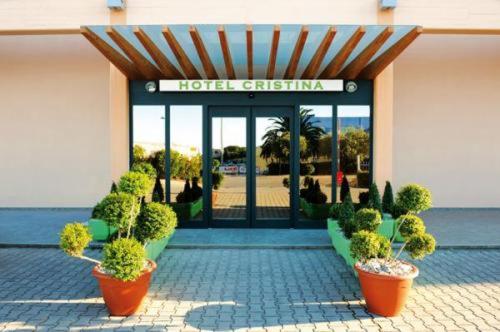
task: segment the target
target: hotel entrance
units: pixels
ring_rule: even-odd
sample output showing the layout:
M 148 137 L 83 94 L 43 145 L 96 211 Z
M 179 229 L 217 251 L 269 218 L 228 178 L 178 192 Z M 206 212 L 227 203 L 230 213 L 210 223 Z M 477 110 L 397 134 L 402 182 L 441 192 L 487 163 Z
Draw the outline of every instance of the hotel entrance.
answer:
M 290 170 L 292 152 L 292 139 L 295 135 L 293 123 L 293 107 L 242 107 L 221 106 L 209 108 L 209 131 L 212 171 L 209 215 L 210 225 L 214 227 L 265 227 L 287 228 L 291 227 Z

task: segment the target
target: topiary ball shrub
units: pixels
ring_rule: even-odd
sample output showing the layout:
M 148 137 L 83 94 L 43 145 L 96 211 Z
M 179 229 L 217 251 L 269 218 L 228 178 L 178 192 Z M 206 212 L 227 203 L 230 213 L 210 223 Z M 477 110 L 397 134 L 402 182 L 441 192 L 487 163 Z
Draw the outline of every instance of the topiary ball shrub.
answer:
M 363 261 L 374 258 L 387 258 L 390 254 L 390 242 L 384 237 L 372 232 L 363 230 L 353 234 L 350 246 L 351 256 L 355 259 Z
M 88 246 L 92 239 L 92 237 L 89 231 L 88 227 L 80 223 L 76 222 L 67 224 L 63 229 L 60 235 L 60 247 L 67 255 L 75 257 L 82 257 L 84 249 Z
M 108 224 L 117 228 L 121 232 L 125 231 L 129 226 L 133 228 L 139 210 L 138 203 L 133 195 L 122 192 L 118 193 L 113 193 L 108 195 L 98 204 L 100 207 L 96 218 L 105 220 Z
M 356 212 L 354 218 L 355 223 L 358 231 L 362 230 L 371 232 L 375 232 L 382 223 L 381 215 L 377 210 L 373 209 L 363 208 Z
M 154 167 L 150 163 L 146 162 L 134 162 L 130 170 L 134 172 L 145 174 L 151 179 L 153 180 L 157 177 L 157 173 Z
M 430 191 L 422 186 L 415 184 L 410 184 L 401 188 L 397 194 L 396 200 L 395 205 L 396 203 L 397 208 L 406 213 L 417 214 L 428 209 L 432 206 L 432 197 Z
M 149 203 L 144 206 L 138 218 L 137 225 L 135 231 L 135 236 L 143 243 L 154 240 L 159 240 L 172 234 L 172 233 L 177 225 L 177 217 L 174 211 L 168 206 L 158 203 Z
M 136 279 L 140 276 L 145 266 L 146 253 L 144 248 L 139 241 L 133 238 L 121 238 L 123 239 L 118 239 L 111 243 L 105 244 L 103 248 L 103 260 L 101 265 L 107 273 L 116 278 L 123 281 L 132 281 Z
M 402 216 L 398 219 L 399 231 L 402 237 L 406 240 L 415 235 L 421 235 L 425 233 L 426 229 L 424 222 L 422 219 L 414 215 L 406 215 Z
M 413 259 L 423 259 L 427 255 L 431 254 L 435 251 L 435 247 L 436 243 L 435 238 L 431 235 L 427 233 L 416 235 L 411 236 L 406 244 L 404 249 L 408 252 Z
M 130 171 L 124 174 L 120 179 L 118 186 L 119 191 L 121 192 L 130 194 L 136 197 L 140 197 L 141 198 L 145 196 L 150 192 L 153 185 L 153 180 L 147 175 L 143 173 L 135 172 Z
M 394 209 L 394 199 L 392 187 L 391 183 L 387 180 L 386 182 L 382 199 L 382 209 L 384 213 L 388 213 L 392 214 Z

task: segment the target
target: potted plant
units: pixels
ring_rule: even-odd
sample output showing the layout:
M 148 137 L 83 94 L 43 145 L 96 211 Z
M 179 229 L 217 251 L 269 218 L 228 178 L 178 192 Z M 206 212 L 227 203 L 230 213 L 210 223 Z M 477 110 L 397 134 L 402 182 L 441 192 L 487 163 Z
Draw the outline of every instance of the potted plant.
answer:
M 415 184 L 404 186 L 398 193 L 395 201 L 407 212 L 398 219 L 398 230 L 404 238 L 404 243 L 393 258 L 390 250 L 392 242 L 371 232 L 357 232 L 353 234 L 350 248 L 352 257 L 358 261 L 355 266 L 359 279 L 363 295 L 366 300 L 368 311 L 385 317 L 397 316 L 404 306 L 414 278 L 418 275 L 419 271 L 416 266 L 399 258 L 403 251 L 407 251 L 412 259 L 421 259 L 435 251 L 435 240 L 433 236 L 427 233 L 423 220 L 415 215 L 431 207 L 431 194 L 427 189 Z
M 170 238 L 174 232 L 177 225 L 177 217 L 174 211 L 170 207 L 160 203 L 154 202 L 147 204 L 142 208 L 137 220 L 137 223 L 134 231 L 134 235 L 140 242 L 144 244 L 146 252 L 146 256 L 150 259 L 155 260 L 166 247 Z
M 179 219 L 183 221 L 191 219 L 196 216 L 201 212 L 203 205 L 202 193 L 202 189 L 198 185 L 198 178 L 193 178 L 191 187 L 190 181 L 186 179 L 183 191 L 179 193 L 176 197 L 176 203 L 173 203 L 172 206 Z

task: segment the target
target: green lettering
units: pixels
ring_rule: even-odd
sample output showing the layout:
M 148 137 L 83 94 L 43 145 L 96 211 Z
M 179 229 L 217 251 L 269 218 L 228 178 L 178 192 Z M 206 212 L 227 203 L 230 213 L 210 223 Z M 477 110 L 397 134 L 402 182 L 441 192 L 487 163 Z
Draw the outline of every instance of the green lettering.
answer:
M 224 82 L 219 80 L 217 81 L 216 81 L 215 85 L 216 85 L 215 89 L 218 90 L 223 90 L 224 88 L 223 83 Z
M 193 81 L 191 85 L 192 85 L 192 89 L 194 90 L 198 90 L 201 89 L 202 85 L 200 81 Z
M 189 82 L 184 80 L 181 80 L 177 83 L 179 83 L 179 90 L 189 90 Z
M 255 81 L 255 89 L 258 90 L 263 90 L 264 88 L 265 83 L 263 81 L 259 80 L 260 81 Z
M 306 80 L 308 81 L 303 81 L 302 88 L 304 90 L 311 90 L 312 84 L 310 80 Z
M 245 80 L 245 82 L 244 80 L 242 84 L 243 88 L 243 89 L 247 90 L 251 90 L 252 88 L 252 81 L 248 80 Z
M 316 83 L 314 89 L 315 90 L 322 90 L 324 89 L 320 81 L 316 81 Z

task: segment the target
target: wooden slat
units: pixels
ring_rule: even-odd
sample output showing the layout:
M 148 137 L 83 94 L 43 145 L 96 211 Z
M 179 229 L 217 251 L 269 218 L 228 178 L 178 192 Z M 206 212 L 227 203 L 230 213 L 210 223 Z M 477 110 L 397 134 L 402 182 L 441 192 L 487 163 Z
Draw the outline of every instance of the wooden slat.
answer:
M 203 67 L 205 72 L 208 79 L 218 79 L 219 77 L 207 51 L 202 39 L 198 31 L 195 26 L 192 26 L 188 29 L 198 54 Z
M 293 51 L 291 56 L 283 78 L 286 79 L 293 79 L 295 75 L 296 71 L 304 46 L 306 42 L 309 31 L 309 28 L 306 26 L 302 26 L 301 30 L 298 37 Z
M 143 78 L 139 72 L 135 68 L 133 64 L 125 57 L 102 39 L 95 33 L 87 27 L 82 27 L 80 32 L 95 47 L 129 79 L 139 79 Z
M 154 65 L 145 57 L 124 37 L 113 27 L 107 27 L 106 32 L 110 37 L 123 51 L 127 56 L 134 64 L 139 72 L 147 79 L 158 79 L 163 78 L 164 75 L 160 72 L 156 66 Z
M 373 79 L 381 72 L 415 40 L 422 32 L 422 27 L 415 27 L 398 41 L 364 68 L 359 75 L 360 78 L 367 79 Z
M 318 70 L 332 43 L 337 31 L 334 27 L 330 27 L 327 31 L 324 37 L 315 53 L 311 59 L 308 65 L 301 76 L 301 79 L 312 79 L 315 77 Z
M 353 34 L 340 50 L 334 57 L 330 62 L 324 69 L 319 76 L 320 79 L 329 79 L 334 78 L 357 45 L 364 35 L 366 31 L 365 27 L 359 26 Z
M 163 74 L 166 78 L 171 79 L 182 79 L 183 77 L 182 73 L 173 65 L 158 47 L 150 38 L 140 27 L 136 27 L 133 31 L 135 35 L 156 63 Z
M 370 60 L 373 56 L 382 46 L 388 38 L 392 35 L 393 31 L 393 27 L 387 27 L 357 56 L 357 57 L 341 71 L 338 75 L 339 78 L 348 79 L 355 79 L 364 67 Z
M 280 32 L 280 26 L 276 25 L 273 31 L 273 35 L 271 47 L 269 59 L 266 76 L 267 79 L 273 79 L 276 65 L 276 61 L 279 42 Z
M 247 51 L 247 65 L 248 79 L 253 79 L 253 31 L 252 26 L 248 25 L 246 31 Z
M 450 35 L 448 34 L 457 35 L 500 35 L 500 29 L 496 28 L 442 28 L 424 27 L 422 33 L 423 34 L 437 34 Z
M 229 79 L 236 79 L 236 77 L 234 69 L 230 51 L 226 33 L 223 26 L 218 27 L 218 34 L 225 65 L 227 77 Z
M 184 51 L 169 28 L 166 26 L 162 28 L 162 33 L 172 51 L 183 71 L 185 75 L 188 79 L 200 79 L 201 76 Z

